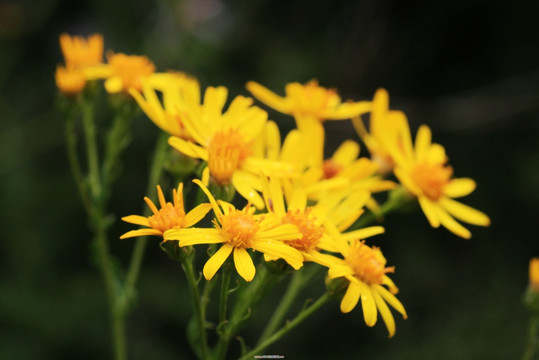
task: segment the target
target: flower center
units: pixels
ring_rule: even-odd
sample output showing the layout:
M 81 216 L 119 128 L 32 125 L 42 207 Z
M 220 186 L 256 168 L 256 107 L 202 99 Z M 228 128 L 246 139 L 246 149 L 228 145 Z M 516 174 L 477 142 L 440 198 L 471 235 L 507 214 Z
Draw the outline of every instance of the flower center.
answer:
M 384 275 L 390 272 L 394 272 L 394 267 L 385 267 L 386 260 L 379 249 L 375 247 L 371 248 L 362 242 L 357 241 L 351 246 L 348 255 L 344 258 L 353 270 L 357 278 L 368 284 L 382 284 Z
M 185 212 L 183 207 L 178 206 L 174 206 L 172 203 L 168 202 L 165 206 L 160 209 L 158 213 L 151 216 L 147 218 L 152 228 L 165 232 L 167 230 L 174 228 L 182 228 L 184 223 Z
M 448 166 L 444 166 L 441 164 L 433 164 L 423 163 L 416 166 L 412 171 L 411 175 L 414 182 L 420 187 L 424 194 L 432 200 L 436 201 L 442 196 L 444 187 L 448 184 L 453 172 L 452 168 Z
M 282 224 L 291 224 L 296 225 L 303 236 L 299 239 L 288 241 L 285 243 L 301 251 L 315 250 L 324 232 L 323 228 L 315 224 L 315 218 L 309 215 L 312 209 L 313 208 L 307 208 L 303 211 L 298 209 L 294 211 L 288 211 L 282 219 Z
M 323 166 L 323 173 L 324 171 L 323 179 L 330 179 L 337 175 L 341 170 L 342 170 L 343 166 L 334 162 L 333 160 L 329 159 L 324 161 Z
M 319 118 L 326 109 L 334 107 L 340 103 L 340 99 L 335 90 L 325 88 L 318 85 L 317 81 L 314 80 L 304 85 L 301 85 L 301 89 L 297 89 L 293 94 L 290 94 L 292 98 L 297 110 L 303 113 L 311 115 Z M 326 119 L 320 118 L 321 122 Z
M 154 65 L 146 56 L 136 56 L 132 55 L 130 56 L 120 53 L 110 55 L 108 61 L 113 71 L 114 75 L 120 77 L 123 83 L 123 89 L 126 90 L 132 87 L 141 92 L 143 79 L 152 74 L 156 70 Z
M 210 141 L 208 148 L 208 165 L 213 178 L 218 184 L 225 185 L 230 183 L 233 173 L 241 166 L 243 162 L 251 153 L 251 143 L 245 141 L 244 137 L 236 130 L 232 129 L 230 130 L 217 132 Z
M 227 239 L 228 243 L 237 248 L 251 248 L 254 236 L 259 229 L 259 225 L 252 216 L 248 214 L 244 211 L 249 208 L 247 207 L 242 211 L 238 210 L 234 210 L 230 213 L 219 218 L 221 234 Z

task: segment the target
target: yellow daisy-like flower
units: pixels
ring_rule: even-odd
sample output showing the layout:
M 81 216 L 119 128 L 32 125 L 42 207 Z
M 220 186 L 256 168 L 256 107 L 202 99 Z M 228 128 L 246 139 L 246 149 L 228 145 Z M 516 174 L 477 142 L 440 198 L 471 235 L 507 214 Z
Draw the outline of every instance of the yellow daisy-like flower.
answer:
M 60 37 L 60 46 L 66 63 L 66 67 L 71 68 L 81 68 L 102 63 L 104 47 L 103 35 L 95 34 L 86 38 L 76 36 L 72 37 L 67 34 L 62 34 Z
M 146 196 L 144 200 L 152 211 L 153 215 L 148 217 L 133 215 L 127 216 L 122 218 L 123 221 L 133 224 L 147 227 L 147 229 L 132 230 L 122 235 L 120 239 L 151 235 L 156 236 L 163 236 L 166 230 L 175 229 L 188 228 L 199 222 L 211 209 L 211 204 L 205 203 L 199 205 L 187 213 L 185 213 L 183 195 L 183 183 L 180 183 L 177 190 L 173 188 L 173 203 L 166 201 L 160 186 L 158 184 L 157 189 L 160 209 Z
M 291 224 L 296 225 L 302 235 L 301 238 L 286 241 L 287 244 L 300 251 L 306 260 L 326 264 L 325 259 L 327 255 L 321 254 L 320 250 L 334 252 L 338 251 L 332 238 L 326 230 L 328 226 L 336 232 L 344 231 L 352 225 L 363 212 L 363 208 L 370 196 L 369 192 L 358 192 L 346 195 L 335 195 L 325 196 L 312 206 L 308 205 L 306 193 L 302 188 L 295 188 L 288 205 L 285 201 L 280 181 L 272 176 L 269 180 L 263 178 L 263 191 L 267 209 L 271 213 L 284 224 Z M 345 239 L 360 235 L 367 237 L 385 232 L 382 226 L 374 226 L 354 231 L 343 235 Z
M 186 93 L 195 98 L 200 95 L 200 88 L 197 80 L 182 73 L 173 72 L 175 73 L 157 73 L 153 75 L 144 82 L 142 88 L 142 92 L 134 88 L 130 88 L 129 92 L 135 99 L 141 108 L 146 114 L 159 128 L 168 133 L 186 140 L 192 140 L 182 120 L 182 115 L 186 108 Z M 157 94 L 157 90 L 162 93 L 162 105 Z
M 407 120 L 405 115 L 402 111 L 389 110 L 389 95 L 385 89 L 378 89 L 375 94 L 372 103 L 372 109 L 370 114 L 369 131 L 367 132 L 360 118 L 355 116 L 352 120 L 353 125 L 370 152 L 372 160 L 379 165 L 379 173 L 386 174 L 391 172 L 396 163 L 391 154 L 390 147 L 395 147 L 402 150 L 410 145 L 405 143 L 410 140 L 410 133 Z
M 475 181 L 469 178 L 452 178 L 453 170 L 450 166 L 446 165 L 447 157 L 443 146 L 431 143 L 431 131 L 425 124 L 419 128 L 416 137 L 414 149 L 410 138 L 403 142 L 404 148 L 390 147 L 390 152 L 396 163 L 394 173 L 407 190 L 418 198 L 419 203 L 431 226 L 436 228 L 441 225 L 457 235 L 467 239 L 471 237 L 471 232 L 457 222 L 455 218 L 467 223 L 480 226 L 490 226 L 490 220 L 488 215 L 452 199 L 470 194 L 476 187 Z
M 219 185 L 227 185 L 231 183 L 238 192 L 258 208 L 263 208 L 264 204 L 262 199 L 256 191 L 261 189 L 259 174 L 275 174 L 283 176 L 291 176 L 291 166 L 254 156 L 254 142 L 262 131 L 267 120 L 267 113 L 261 109 L 252 105 L 253 100 L 239 95 L 232 102 L 224 113 L 223 109 L 227 96 L 227 89 L 223 87 L 208 87 L 205 93 L 204 104 L 200 105 L 200 97 L 190 93 L 185 94 L 185 109 L 181 117 L 187 131 L 197 144 L 175 136 L 169 138 L 169 144 L 182 153 L 193 158 L 197 158 L 207 161 L 208 165 L 204 170 L 202 176 L 203 183 L 208 184 L 210 179 Z
M 202 244 L 214 244 L 219 243 L 223 244 L 217 251 L 206 263 L 203 269 L 203 275 L 208 281 L 212 278 L 232 252 L 237 273 L 248 283 L 254 278 L 256 270 L 250 255 L 247 250 L 252 249 L 274 258 L 282 258 L 296 270 L 303 265 L 303 256 L 295 249 L 283 243 L 283 241 L 295 239 L 302 237 L 296 226 L 288 224 L 282 226 L 271 217 L 257 216 L 253 215 L 253 209 L 248 204 L 243 210 L 238 210 L 231 204 L 221 201 L 219 205 L 204 184 L 198 180 L 193 180 L 207 195 L 216 216 L 213 229 L 206 229 L 198 228 L 169 230 L 164 235 L 166 240 L 179 240 L 180 247 Z
M 69 96 L 73 96 L 78 94 L 84 90 L 86 83 L 86 79 L 82 70 L 75 68 L 66 68 L 58 65 L 55 75 L 56 84 L 59 89 L 64 95 Z
M 343 259 L 335 257 L 328 263 L 329 270 L 328 275 L 330 279 L 345 277 L 349 282 L 346 292 L 341 301 L 340 308 L 343 313 L 347 313 L 353 310 L 361 298 L 361 303 L 365 324 L 370 327 L 376 325 L 378 312 L 379 312 L 389 332 L 389 338 L 395 334 L 395 322 L 392 314 L 387 304 L 391 306 L 407 319 L 407 314 L 401 302 L 394 295 L 399 291 L 392 280 L 386 274 L 394 271 L 394 267 L 386 267 L 386 260 L 379 248 L 368 246 L 357 238 L 349 241 L 335 234 L 334 238 L 341 254 L 343 255 Z

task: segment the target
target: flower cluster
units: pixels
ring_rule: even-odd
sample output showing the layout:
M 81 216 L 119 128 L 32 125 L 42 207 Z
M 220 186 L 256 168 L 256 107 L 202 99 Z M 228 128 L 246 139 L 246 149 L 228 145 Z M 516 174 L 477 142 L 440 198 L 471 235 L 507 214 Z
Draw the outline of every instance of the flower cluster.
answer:
M 396 269 L 388 266 L 380 248 L 368 245 L 365 239 L 386 232 L 382 226 L 367 226 L 360 217 L 367 210 L 378 218 L 383 192 L 391 191 L 409 201 L 416 199 L 431 226 L 442 227 L 467 240 L 472 233 L 457 221 L 487 227 L 491 221 L 485 214 L 453 199 L 470 194 L 477 186 L 471 178 L 454 178 L 444 147 L 431 141 L 431 130 L 425 125 L 420 126 L 414 141 L 405 113 L 389 109 L 389 95 L 385 89 L 377 90 L 372 101 L 342 101 L 336 90 L 324 88 L 314 80 L 306 84 L 292 83 L 286 85 L 284 97 L 255 82 L 248 82 L 246 87 L 253 97 L 269 107 L 294 119 L 296 127 L 283 137 L 276 123 L 268 119 L 268 113 L 250 97 L 237 94 L 227 105 L 229 94 L 225 86 L 207 87 L 204 91 L 194 77 L 175 71 L 158 73 L 147 57 L 108 53 L 106 65 L 102 63 L 103 40 L 98 34 L 86 39 L 62 35 L 60 41 L 66 62 L 66 68 L 59 67 L 56 76 L 58 86 L 64 94 L 75 94 L 83 90 L 86 80 L 105 79 L 105 88 L 110 93 L 122 92 L 130 94 L 150 120 L 169 135 L 168 143 L 174 151 L 199 164 L 198 171 L 191 174 L 199 192 L 208 201 L 185 205 L 182 182 L 173 192 L 173 202 L 167 202 L 161 188 L 157 186 L 160 209 L 148 198 L 144 198 L 153 213 L 150 217 L 131 215 L 122 220 L 145 228 L 127 232 L 121 238 L 155 235 L 167 243 L 176 242 L 181 249 L 208 244 L 211 253 L 202 270 L 205 279 L 211 281 L 232 255 L 234 266 L 239 276 L 247 282 L 253 281 L 257 272 L 256 262 L 281 261 L 295 271 L 301 271 L 303 264 L 308 262 L 327 271 L 329 281 L 339 278 L 342 313 L 349 313 L 360 303 L 366 325 L 374 326 L 379 312 L 391 337 L 395 332 L 395 322 L 389 305 L 406 318 L 406 311 L 395 295 L 398 289 L 388 275 Z M 360 156 L 360 144 L 346 138 L 329 158 L 325 158 L 325 121 L 350 120 L 371 156 Z M 233 197 L 222 198 L 222 193 L 214 189 L 232 189 L 243 198 L 244 206 L 238 207 L 232 203 Z M 212 225 L 202 225 L 209 211 L 213 210 Z M 363 123 L 362 115 L 369 115 L 368 129 Z

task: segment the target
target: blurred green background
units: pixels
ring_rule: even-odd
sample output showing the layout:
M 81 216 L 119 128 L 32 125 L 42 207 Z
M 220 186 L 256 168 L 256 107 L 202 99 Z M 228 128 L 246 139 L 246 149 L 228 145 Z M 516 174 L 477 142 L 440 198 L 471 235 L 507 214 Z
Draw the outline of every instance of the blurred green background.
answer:
M 539 75 L 538 24 L 539 2 L 458 0 L 446 3 L 422 1 L 401 2 L 383 1 L 174 1 L 66 1 L 1 1 L 0 6 L 0 143 L 1 219 L 0 266 L 0 359 L 110 359 L 106 300 L 101 280 L 89 254 L 90 232 L 68 167 L 63 136 L 63 118 L 55 108 L 57 93 L 53 77 L 56 65 L 63 61 L 57 40 L 62 31 L 75 35 L 104 34 L 106 50 L 150 56 L 159 70 L 176 69 L 198 76 L 203 86 L 226 85 L 232 94 L 247 94 L 243 84 L 253 79 L 282 94 L 286 82 L 318 79 L 323 86 L 338 88 L 343 99 L 370 99 L 379 86 L 390 92 L 392 108 L 406 111 L 414 131 L 422 122 L 432 127 L 435 141 L 445 145 L 456 176 L 473 177 L 479 188 L 463 201 L 486 212 L 493 219 L 491 228 L 472 228 L 473 240 L 462 240 L 444 230 L 432 230 L 422 214 L 394 215 L 386 220 L 387 232 L 378 242 L 397 271 L 393 278 L 402 291 L 398 294 L 410 315 L 406 322 L 397 317 L 397 335 L 389 341 L 381 321 L 371 330 L 365 326 L 360 309 L 343 316 L 336 302 L 300 326 L 284 340 L 268 349 L 266 354 L 278 354 L 290 359 L 356 358 L 397 359 L 519 359 L 524 349 L 528 315 L 521 302 L 528 280 L 528 261 L 539 254 L 536 226 L 539 198 Z M 184 326 L 192 311 L 179 264 L 170 261 L 154 241 L 150 243 L 139 285 L 138 303 L 127 323 L 130 359 L 188 359 L 193 357 L 186 344 Z M 115 188 L 110 210 L 119 216 L 141 212 L 150 153 L 159 130 L 142 115 L 134 123 L 132 144 L 126 151 L 123 174 Z M 112 249 L 125 267 L 133 242 L 113 240 L 132 227 L 123 223 L 114 225 Z M 328 152 L 347 136 L 358 140 L 348 123 L 333 123 L 328 126 Z M 270 117 L 289 127 L 291 120 L 270 110 Z M 281 287 L 267 301 L 277 301 Z M 256 331 L 265 324 L 258 323 L 247 332 Z

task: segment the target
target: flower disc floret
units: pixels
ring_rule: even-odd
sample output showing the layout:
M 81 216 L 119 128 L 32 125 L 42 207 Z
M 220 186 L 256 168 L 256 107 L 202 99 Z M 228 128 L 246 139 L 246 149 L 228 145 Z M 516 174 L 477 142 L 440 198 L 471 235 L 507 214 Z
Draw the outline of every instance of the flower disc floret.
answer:
M 252 154 L 250 142 L 245 141 L 244 137 L 236 129 L 228 129 L 230 130 L 220 131 L 215 134 L 210 141 L 208 148 L 208 165 L 212 176 L 217 183 L 222 184 L 226 184 L 230 183 L 232 176 L 237 169 L 242 165 L 246 158 Z
M 237 248 L 251 248 L 252 246 L 253 238 L 259 229 L 259 225 L 255 220 L 252 215 L 248 214 L 245 211 L 235 210 L 230 213 L 219 218 L 220 226 L 220 231 L 224 238 L 226 238 L 229 244 Z
M 440 164 L 435 164 L 424 163 L 416 165 L 412 170 L 411 176 L 414 181 L 421 189 L 424 195 L 435 201 L 439 199 L 444 193 L 444 188 L 449 182 L 453 173 L 453 169 L 451 167 Z
M 346 261 L 354 271 L 354 275 L 360 280 L 367 284 L 382 284 L 384 279 L 384 275 L 391 272 L 394 272 L 394 267 L 385 267 L 386 261 L 379 248 L 375 247 L 371 248 L 362 242 L 357 242 L 355 246 L 351 246 L 348 253 L 345 257 Z
M 164 232 L 169 229 L 178 228 L 183 227 L 185 215 L 186 215 L 183 206 L 174 205 L 169 202 L 155 214 L 148 218 L 149 223 L 152 228 Z
M 309 215 L 313 209 L 309 207 L 303 210 L 298 209 L 294 210 L 288 210 L 284 217 L 282 219 L 282 224 L 295 224 L 302 235 L 302 238 L 289 241 L 287 241 L 287 244 L 301 251 L 308 251 L 316 249 L 324 233 L 323 228 L 315 223 L 315 218 Z

